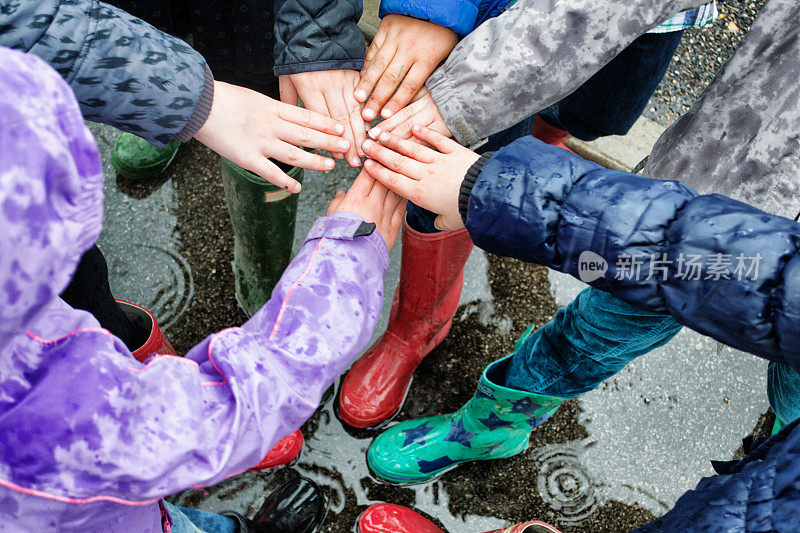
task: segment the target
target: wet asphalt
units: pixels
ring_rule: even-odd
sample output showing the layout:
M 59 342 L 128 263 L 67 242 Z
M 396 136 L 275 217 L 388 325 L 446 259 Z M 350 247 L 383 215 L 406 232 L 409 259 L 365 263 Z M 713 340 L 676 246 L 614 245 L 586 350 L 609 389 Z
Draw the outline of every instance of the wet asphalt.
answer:
M 449 532 L 478 533 L 529 519 L 548 520 L 565 531 L 628 531 L 664 513 L 685 490 L 693 488 L 701 477 L 712 473 L 709 459 L 729 459 L 735 455 L 741 438 L 752 431 L 767 408 L 764 363 L 685 330 L 671 343 L 637 360 L 596 390 L 568 402 L 532 436 L 530 449 L 515 458 L 463 466 L 430 483 L 408 487 L 385 485 L 370 475 L 365 462 L 366 448 L 377 431 L 348 429 L 336 418 L 331 397 L 303 427 L 306 443 L 297 464 L 271 473 L 246 473 L 204 490 L 189 490 L 171 498 L 176 503 L 216 511 L 255 512 L 264 496 L 281 482 L 300 473 L 319 482 L 329 498 L 329 512 L 322 531 L 351 532 L 357 516 L 370 503 L 385 501 L 416 507 Z M 195 141 L 183 146 L 168 172 L 147 182 L 132 182 L 116 176 L 107 160 L 118 133 L 111 127 L 92 125 L 103 155 L 106 174 L 106 225 L 99 244 L 108 259 L 114 296 L 145 305 L 155 312 L 176 349 L 182 353 L 213 332 L 247 320 L 234 298 L 231 264 L 233 237 L 224 199 L 217 156 Z M 464 292 L 450 335 L 419 367 L 399 420 L 453 411 L 469 399 L 484 365 L 512 351 L 514 340 L 531 324 L 543 325 L 582 288 L 580 283 L 536 266 L 475 251 L 467 264 Z M 743 35 L 761 3 L 731 2 L 711 29 L 688 31 L 665 79 L 647 109 L 651 117 L 666 125 L 688 106 Z M 341 164 L 331 173 L 308 172 L 300 198 L 295 248 L 337 189 L 348 187 L 357 171 Z M 399 276 L 400 245 L 394 249 L 385 292 L 391 294 Z M 387 297 L 376 336 L 384 329 L 390 301 Z

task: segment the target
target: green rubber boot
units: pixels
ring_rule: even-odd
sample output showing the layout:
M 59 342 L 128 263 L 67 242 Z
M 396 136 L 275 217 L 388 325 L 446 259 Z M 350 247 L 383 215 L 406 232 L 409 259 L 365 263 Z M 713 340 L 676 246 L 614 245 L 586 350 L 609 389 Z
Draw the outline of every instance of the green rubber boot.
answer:
M 290 261 L 295 229 L 295 219 L 297 211 L 298 197 L 221 157 L 222 175 L 226 201 L 235 236 L 233 268 L 235 277 L 236 298 L 248 316 L 252 316 L 270 297 L 272 290 Z M 295 167 L 286 173 L 302 184 L 303 169 Z
M 369 468 L 380 478 L 394 483 L 417 483 L 430 480 L 459 465 L 471 461 L 506 458 L 519 454 L 527 448 L 531 431 L 549 418 L 562 402 L 562 398 L 524 392 L 498 385 L 504 378 L 507 365 L 512 354 L 489 365 L 480 378 L 477 389 L 472 399 L 454 413 L 412 420 L 397 424 L 378 436 L 370 445 L 367 456 Z M 533 329 L 531 327 L 517 343 L 517 349 Z
M 156 176 L 165 170 L 173 160 L 181 143 L 173 139 L 162 148 L 157 148 L 145 140 L 128 132 L 124 132 L 119 137 L 112 151 L 111 158 L 112 165 L 119 175 L 132 180 L 139 180 Z

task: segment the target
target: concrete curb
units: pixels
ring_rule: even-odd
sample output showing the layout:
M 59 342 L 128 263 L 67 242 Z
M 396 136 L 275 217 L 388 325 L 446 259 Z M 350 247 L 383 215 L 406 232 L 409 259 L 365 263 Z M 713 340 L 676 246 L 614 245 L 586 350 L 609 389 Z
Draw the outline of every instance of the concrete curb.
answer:
M 641 161 L 650 153 L 655 143 L 664 131 L 665 127 L 647 118 L 640 117 L 628 133 L 624 136 L 610 136 L 587 142 L 572 138 L 567 140 L 567 146 L 581 156 L 609 168 L 630 172 Z

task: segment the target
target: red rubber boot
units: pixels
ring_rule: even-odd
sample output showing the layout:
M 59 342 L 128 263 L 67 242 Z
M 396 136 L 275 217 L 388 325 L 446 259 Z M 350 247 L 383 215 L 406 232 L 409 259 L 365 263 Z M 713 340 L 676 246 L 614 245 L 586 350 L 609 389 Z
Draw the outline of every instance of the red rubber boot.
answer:
M 549 124 L 537 114 L 534 119 L 534 123 L 532 128 L 531 135 L 545 143 L 559 147 L 572 152 L 565 144 L 565 139 L 571 135 L 565 130 L 563 130 Z
M 486 533 L 562 533 L 554 527 L 546 523 L 539 521 L 529 521 L 524 523 L 518 524 L 504 529 L 494 530 Z
M 302 450 L 303 442 L 303 436 L 300 429 L 280 440 L 257 465 L 248 470 L 258 472 L 271 469 L 289 464 L 297 458 Z
M 464 266 L 472 248 L 472 242 L 466 229 L 429 234 L 417 232 L 404 223 L 402 239 L 402 255 L 399 285 L 395 293 L 387 330 L 352 367 L 343 380 L 338 401 L 339 416 L 348 425 L 360 428 L 372 427 L 386 420 L 399 411 L 405 398 L 413 373 L 423 358 L 445 338 L 451 327 L 452 317 L 457 309 L 462 287 Z
M 356 533 L 445 533 L 429 520 L 411 509 L 403 506 L 385 503 L 379 503 L 369 507 L 357 518 Z
M 116 300 L 123 312 L 133 324 L 145 330 L 150 332 L 148 338 L 142 346 L 132 351 L 132 354 L 138 361 L 143 362 L 153 354 L 166 355 L 176 355 L 176 352 L 164 335 L 153 314 L 145 308 L 135 304 L 121 300 Z

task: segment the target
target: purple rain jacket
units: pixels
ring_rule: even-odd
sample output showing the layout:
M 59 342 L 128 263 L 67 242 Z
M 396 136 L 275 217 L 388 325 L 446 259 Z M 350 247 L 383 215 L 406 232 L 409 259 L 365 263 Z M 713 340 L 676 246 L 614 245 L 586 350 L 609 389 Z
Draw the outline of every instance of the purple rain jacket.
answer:
M 162 531 L 158 499 L 187 487 L 212 485 L 257 463 L 277 441 L 295 430 L 315 411 L 322 393 L 368 343 L 381 309 L 383 281 L 389 258 L 380 234 L 354 237 L 363 219 L 343 212 L 319 219 L 273 292 L 271 300 L 242 326 L 212 334 L 184 357 L 158 356 L 143 364 L 136 361 L 122 342 L 103 329 L 90 314 L 70 308 L 58 296 L 68 282 L 82 253 L 95 242 L 100 232 L 103 210 L 103 175 L 97 148 L 65 81 L 38 58 L 0 47 L 0 308 L 0 531 L 86 531 L 143 532 Z

